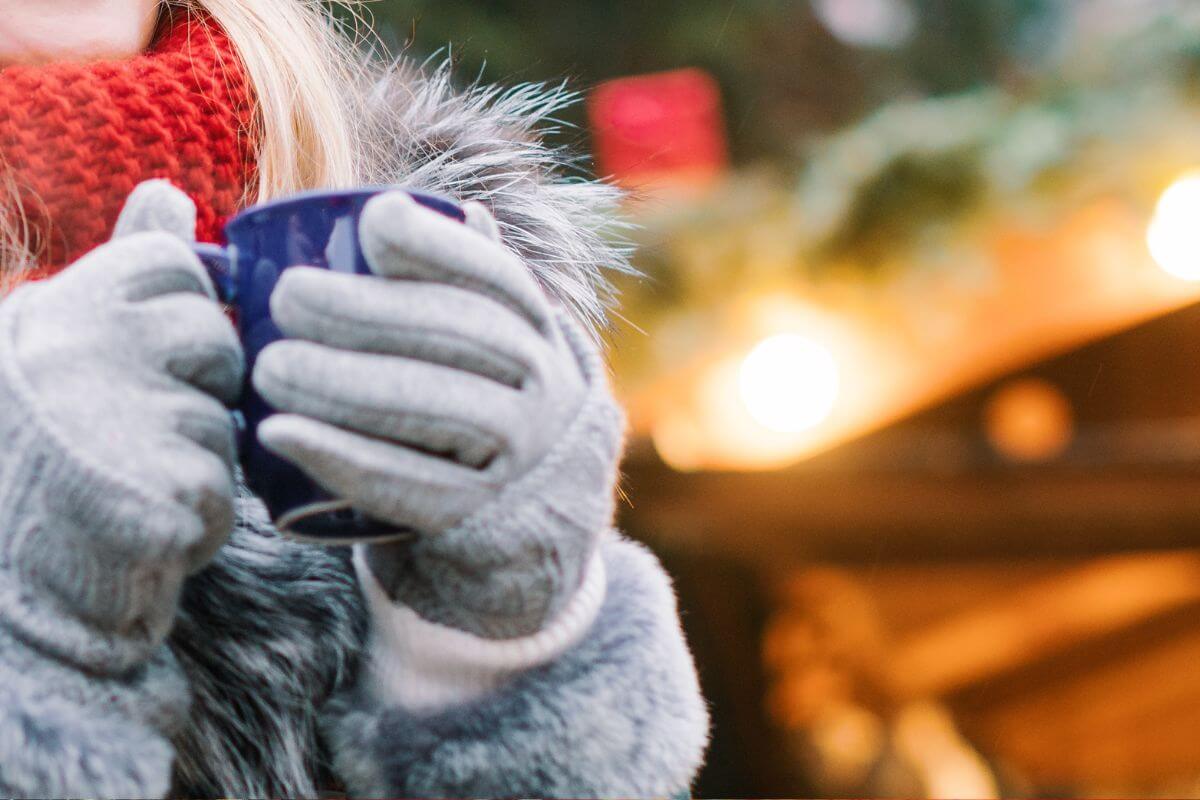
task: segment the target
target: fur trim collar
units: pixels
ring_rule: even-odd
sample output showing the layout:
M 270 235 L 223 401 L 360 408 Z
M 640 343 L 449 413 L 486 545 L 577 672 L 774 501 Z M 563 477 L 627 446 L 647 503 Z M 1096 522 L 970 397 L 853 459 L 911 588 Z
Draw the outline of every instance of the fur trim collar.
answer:
M 607 273 L 630 271 L 627 246 L 621 234 L 624 227 L 616 212 L 622 194 L 613 186 L 585 179 L 580 161 L 562 148 L 547 145 L 543 137 L 563 127 L 554 115 L 579 99 L 563 85 L 523 84 L 507 89 L 477 84 L 455 91 L 448 62 L 432 68 L 401 62 L 379 75 L 368 90 L 367 113 L 359 132 L 365 184 L 400 183 L 460 200 L 478 200 L 490 208 L 496 216 L 506 243 L 520 254 L 549 293 L 568 308 L 592 331 L 601 328 L 616 297 Z

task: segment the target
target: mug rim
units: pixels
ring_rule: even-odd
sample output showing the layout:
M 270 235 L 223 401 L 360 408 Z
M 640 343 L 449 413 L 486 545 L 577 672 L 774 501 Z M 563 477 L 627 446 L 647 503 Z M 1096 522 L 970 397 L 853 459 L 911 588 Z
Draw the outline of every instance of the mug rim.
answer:
M 394 191 L 402 191 L 416 199 L 423 205 L 461 222 L 465 220 L 465 215 L 459 205 L 447 198 L 434 194 L 417 190 L 401 185 L 380 185 L 343 189 L 315 189 L 303 191 L 249 206 L 237 212 L 225 223 L 224 230 L 228 232 L 250 222 L 250 219 L 262 215 L 275 215 L 314 200 L 350 200 L 369 199 L 374 196 Z

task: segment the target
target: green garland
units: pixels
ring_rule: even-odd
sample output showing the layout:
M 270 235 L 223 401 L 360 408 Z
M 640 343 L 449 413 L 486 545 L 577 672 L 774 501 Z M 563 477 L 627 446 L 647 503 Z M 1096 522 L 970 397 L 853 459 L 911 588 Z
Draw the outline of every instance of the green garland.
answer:
M 947 270 L 968 281 L 986 280 L 992 265 L 971 232 L 1011 218 L 1050 225 L 1064 213 L 1098 197 L 1117 197 L 1148 214 L 1159 191 L 1183 170 L 1200 166 L 1200 21 L 1171 25 L 1160 22 L 1112 45 L 1115 55 L 1103 70 L 1096 55 L 1061 73 L 1066 77 L 1019 89 L 994 86 L 948 96 L 888 103 L 853 126 L 806 147 L 798 169 L 773 165 L 740 170 L 712 191 L 691 201 L 649 204 L 635 212 L 643 226 L 638 265 L 648 278 L 624 286 L 625 316 L 653 338 L 665 332 L 689 331 L 671 358 L 715 344 L 727 333 L 726 309 L 740 297 L 834 281 L 856 283 L 868 292 L 873 281 L 895 281 L 904 270 Z M 636 378 L 663 370 L 663 353 L 634 345 L 636 338 L 621 337 L 621 370 Z

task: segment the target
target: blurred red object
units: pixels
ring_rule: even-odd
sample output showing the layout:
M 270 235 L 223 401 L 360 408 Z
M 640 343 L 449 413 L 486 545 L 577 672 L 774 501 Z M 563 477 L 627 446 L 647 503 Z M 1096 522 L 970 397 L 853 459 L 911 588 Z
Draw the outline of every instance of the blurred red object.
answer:
M 666 186 L 683 188 L 710 185 L 728 166 L 728 153 L 719 85 L 713 77 L 700 69 L 690 68 L 661 73 L 610 80 L 600 85 L 589 98 L 588 107 L 598 171 L 624 185 L 642 189 Z

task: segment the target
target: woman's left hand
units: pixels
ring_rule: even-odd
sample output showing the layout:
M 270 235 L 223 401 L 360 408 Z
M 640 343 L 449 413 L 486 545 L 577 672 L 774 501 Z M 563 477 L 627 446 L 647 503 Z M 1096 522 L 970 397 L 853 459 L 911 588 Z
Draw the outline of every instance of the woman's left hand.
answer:
M 615 480 L 623 433 L 623 415 L 611 396 L 602 359 L 590 340 L 542 291 L 525 265 L 501 244 L 496 222 L 482 206 L 468 203 L 466 226 L 426 209 L 400 191 L 373 198 L 363 213 L 359 235 L 372 277 L 299 267 L 286 270 L 272 296 L 272 317 L 289 338 L 271 345 L 260 355 L 252 377 L 256 388 L 280 413 L 261 423 L 259 437 L 263 445 L 302 468 L 327 490 L 373 516 L 416 531 L 413 540 L 370 546 L 366 560 L 386 591 L 429 620 L 495 639 L 535 633 L 562 607 L 579 584 L 600 532 L 611 524 Z

